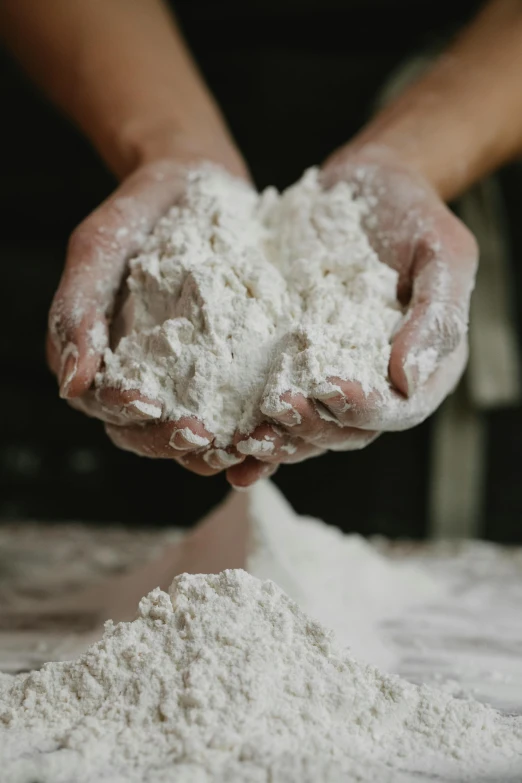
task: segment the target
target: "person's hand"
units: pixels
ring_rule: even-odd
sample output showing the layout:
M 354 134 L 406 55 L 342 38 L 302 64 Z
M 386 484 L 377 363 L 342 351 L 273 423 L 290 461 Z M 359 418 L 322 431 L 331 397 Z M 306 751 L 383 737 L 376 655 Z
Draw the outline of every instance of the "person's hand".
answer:
M 303 442 L 322 450 L 354 450 L 367 446 L 383 431 L 403 430 L 417 425 L 429 416 L 457 384 L 467 361 L 467 330 L 470 296 L 473 288 L 478 256 L 476 242 L 468 230 L 444 204 L 426 181 L 388 154 L 379 149 L 354 153 L 345 148 L 326 162 L 322 173 L 324 186 L 328 188 L 343 180 L 352 184 L 357 195 L 368 198 L 371 208 L 365 228 L 380 259 L 398 272 L 398 297 L 405 307 L 405 316 L 392 341 L 389 366 L 390 392 L 384 397 L 376 392 L 365 394 L 359 384 L 339 378 L 325 378 L 339 389 L 315 400 L 301 396 L 284 395 L 281 415 L 270 414 L 280 427 Z M 279 448 L 259 457 L 269 464 L 289 461 L 290 455 Z M 262 438 L 263 431 L 249 435 L 249 443 Z M 228 472 L 233 478 L 243 469 L 239 466 Z
M 118 293 L 126 273 L 128 260 L 142 247 L 144 238 L 158 220 L 184 193 L 186 168 L 183 161 L 169 159 L 151 162 L 140 167 L 124 181 L 120 187 L 74 231 L 69 243 L 64 272 L 50 310 L 47 343 L 48 363 L 59 381 L 60 395 L 74 407 L 105 422 L 108 435 L 119 447 L 147 456 L 175 459 L 186 467 L 202 475 L 208 475 L 245 460 L 245 455 L 212 449 L 212 434 L 196 419 L 185 418 L 179 421 L 163 421 L 160 402 L 142 397 L 138 391 L 123 391 L 108 387 L 95 388 L 94 381 L 102 362 L 103 353 L 113 335 L 111 320 L 117 305 Z M 265 465 L 258 468 L 267 475 L 273 468 Z M 238 162 L 235 173 L 244 175 Z

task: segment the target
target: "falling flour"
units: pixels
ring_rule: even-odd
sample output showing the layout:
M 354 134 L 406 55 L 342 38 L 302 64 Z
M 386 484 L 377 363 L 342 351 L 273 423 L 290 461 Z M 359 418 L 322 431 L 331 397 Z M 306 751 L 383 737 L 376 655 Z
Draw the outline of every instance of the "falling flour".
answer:
M 280 194 L 272 188 L 259 195 L 251 186 L 214 167 L 190 172 L 185 196 L 158 224 L 146 240 L 141 254 L 130 262 L 128 297 L 123 309 L 124 335 L 117 345 L 105 352 L 105 365 L 97 380 L 98 385 L 139 390 L 143 396 L 160 404 L 153 415 L 175 420 L 183 416 L 196 416 L 214 436 L 217 447 L 229 445 L 235 432 L 249 433 L 265 417 L 289 407 L 280 395 L 290 392 L 321 399 L 336 390 L 337 379 L 359 382 L 367 394 L 372 389 L 383 395 L 389 391 L 388 374 L 390 339 L 403 314 L 396 297 L 397 273 L 378 260 L 361 225 L 370 208 L 368 202 L 355 196 L 349 183 L 340 183 L 328 191 L 321 187 L 317 169 L 310 169 L 297 184 Z
M 406 563 L 396 563 L 380 554 L 373 545 L 357 534 L 347 535 L 337 528 L 312 517 L 298 515 L 275 485 L 267 480 L 254 485 L 244 500 L 249 542 L 245 566 L 247 571 L 258 578 L 273 580 L 309 615 L 334 631 L 338 642 L 351 648 L 355 656 L 390 671 L 396 664 L 395 654 L 383 637 L 381 624 L 400 615 L 402 611 L 444 597 L 445 589 L 422 569 Z M 234 512 L 232 506 L 237 503 L 237 493 L 231 493 L 227 502 L 229 518 Z

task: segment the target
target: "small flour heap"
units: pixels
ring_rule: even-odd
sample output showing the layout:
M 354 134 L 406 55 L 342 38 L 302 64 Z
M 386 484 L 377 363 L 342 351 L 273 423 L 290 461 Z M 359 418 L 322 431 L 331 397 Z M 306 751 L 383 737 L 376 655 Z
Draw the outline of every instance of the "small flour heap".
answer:
M 476 702 L 457 699 L 427 686 L 415 686 L 361 662 L 336 644 L 332 634 L 308 616 L 271 581 L 261 581 L 241 570 L 228 570 L 216 575 L 181 575 L 175 579 L 168 594 L 156 588 L 140 602 L 137 618 L 132 623 L 107 624 L 103 638 L 74 662 L 46 664 L 40 671 L 0 679 L 0 735 L 1 779 L 10 783 L 92 783 L 105 780 L 115 783 L 209 783 L 353 783 L 405 783 L 438 778 L 455 781 L 519 781 L 522 777 L 522 719 L 506 717 Z
M 129 295 L 124 309 L 125 335 L 114 349 L 105 351 L 105 369 L 98 377 L 97 384 L 139 390 L 144 397 L 160 402 L 163 418 L 175 420 L 183 416 L 196 416 L 214 436 L 217 447 L 229 446 L 236 431 L 248 433 L 265 417 L 289 407 L 280 397 L 287 391 L 317 398 L 336 389 L 335 379 L 358 381 L 366 393 L 373 389 L 384 395 L 389 391 L 388 370 L 390 339 L 403 314 L 396 296 L 397 273 L 378 260 L 361 225 L 370 208 L 366 200 L 355 197 L 350 184 L 340 182 L 330 190 L 322 190 L 317 169 L 308 170 L 297 184 L 280 194 L 271 187 L 260 195 L 248 184 L 215 167 L 191 171 L 183 200 L 161 219 L 145 242 L 142 252 L 130 262 Z

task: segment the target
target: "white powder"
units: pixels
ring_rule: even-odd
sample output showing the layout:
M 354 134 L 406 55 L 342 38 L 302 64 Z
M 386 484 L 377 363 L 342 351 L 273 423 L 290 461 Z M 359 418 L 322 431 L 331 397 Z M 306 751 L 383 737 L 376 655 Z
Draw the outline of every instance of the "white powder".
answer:
M 131 623 L 107 624 L 103 638 L 74 662 L 46 664 L 42 670 L 12 677 L 0 674 L 0 781 L 8 783 L 143 783 L 320 783 L 405 783 L 430 779 L 497 783 L 522 780 L 522 718 L 507 717 L 474 701 L 453 699 L 447 691 L 412 685 L 360 661 L 359 657 L 381 660 L 386 651 L 376 643 L 375 623 L 406 605 L 434 596 L 438 587 L 420 568 L 390 562 L 357 536 L 346 536 L 315 519 L 298 517 L 275 488 L 263 481 L 247 496 L 234 494 L 177 547 L 187 569 L 224 557 L 237 557 L 232 548 L 246 549 L 247 568 L 260 579 L 236 569 L 210 575 L 183 575 L 174 579 L 169 595 L 157 588 L 141 600 L 137 618 Z M 274 577 L 303 607 L 299 606 L 266 576 Z M 334 626 L 339 640 L 317 622 L 316 618 Z M 350 651 L 339 646 L 339 641 L 353 644 Z
M 48 664 L 39 672 L 0 679 L 0 725 L 1 779 L 13 783 L 87 783 L 106 780 L 116 783 L 140 781 L 289 783 L 359 781 L 398 783 L 436 778 L 457 781 L 517 781 L 522 775 L 522 720 L 505 717 L 477 702 L 458 700 L 432 688 L 414 686 L 360 662 L 337 645 L 331 633 L 310 619 L 272 581 L 261 581 L 238 569 L 215 575 L 183 575 L 175 579 L 169 594 L 156 589 L 141 601 L 137 618 L 132 623 L 107 624 L 104 637 L 75 662 Z
M 321 188 L 315 168 L 306 172 L 301 181 L 280 195 L 272 188 L 259 195 L 250 186 L 218 169 L 206 168 L 189 173 L 186 195 L 158 224 L 146 240 L 141 254 L 130 263 L 129 298 L 124 308 L 126 334 L 114 350 L 105 351 L 105 368 L 96 383 L 140 390 L 144 396 L 162 403 L 164 419 L 197 416 L 215 437 L 217 447 L 229 446 L 235 431 L 248 432 L 265 417 L 285 408 L 279 397 L 287 391 L 320 397 L 337 388 L 328 378 L 359 381 L 366 393 L 373 389 L 384 395 L 389 390 L 388 371 L 391 337 L 403 313 L 396 298 L 397 273 L 379 261 L 360 225 L 370 206 L 354 196 L 350 186 L 342 182 L 326 192 Z
M 444 589 L 421 568 L 405 563 L 396 563 L 380 554 L 371 544 L 358 535 L 345 535 L 340 530 L 317 519 L 296 514 L 281 492 L 269 480 L 255 484 L 242 502 L 246 507 L 245 520 L 248 530 L 248 553 L 245 570 L 258 578 L 273 580 L 312 617 L 334 631 L 339 644 L 350 646 L 354 655 L 390 671 L 396 662 L 394 653 L 383 639 L 380 624 L 392 620 L 407 608 L 444 597 Z M 227 514 L 219 519 L 230 519 L 234 514 L 233 506 L 236 502 L 233 492 L 227 501 Z M 225 532 L 213 530 L 214 538 Z

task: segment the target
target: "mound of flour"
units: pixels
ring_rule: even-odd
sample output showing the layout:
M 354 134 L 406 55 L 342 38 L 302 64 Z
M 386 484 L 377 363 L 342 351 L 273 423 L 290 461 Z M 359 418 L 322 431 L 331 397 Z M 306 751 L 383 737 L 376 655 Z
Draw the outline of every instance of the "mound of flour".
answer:
M 443 581 L 434 579 L 425 569 L 407 562 L 398 562 L 380 553 L 374 545 L 357 534 L 348 534 L 318 519 L 297 514 L 283 494 L 270 480 L 257 482 L 247 493 L 230 492 L 223 502 L 161 557 L 168 565 L 162 585 L 166 586 L 179 573 L 212 573 L 239 568 L 262 580 L 272 580 L 311 617 L 333 631 L 339 643 L 350 647 L 354 655 L 388 671 L 396 670 L 398 653 L 383 628 L 417 607 L 428 607 L 445 598 L 448 592 Z M 133 602 L 132 611 L 143 593 L 156 586 L 161 567 L 151 563 L 151 582 L 141 581 Z
M 367 393 L 371 388 L 386 394 L 391 336 L 403 313 L 396 298 L 397 274 L 377 259 L 360 224 L 370 207 L 363 199 L 355 197 L 349 184 L 340 183 L 327 192 L 321 188 L 316 168 L 308 171 L 298 183 L 281 194 L 271 188 L 260 195 L 247 184 L 216 168 L 205 168 L 189 173 L 185 198 L 160 221 L 146 241 L 140 255 L 131 261 L 128 281 L 129 297 L 124 308 L 126 334 L 113 350 L 106 350 L 104 371 L 98 376 L 98 384 L 138 390 L 146 397 L 161 402 L 163 418 L 198 417 L 215 436 L 217 446 L 228 446 L 235 431 L 250 432 L 261 419 L 285 408 L 280 396 L 288 391 L 318 398 L 336 389 L 330 378 L 358 381 Z
M 88 783 L 105 780 L 117 783 L 140 781 L 290 783 L 360 781 L 399 783 L 440 777 L 453 781 L 520 780 L 522 775 L 522 722 L 471 701 L 458 700 L 428 687 L 414 686 L 358 661 L 336 644 L 332 634 L 310 618 L 271 581 L 261 581 L 241 570 L 229 570 L 216 575 L 181 575 L 175 579 L 168 594 L 157 589 L 141 600 L 137 617 L 132 623 L 107 624 L 104 637 L 75 662 L 46 664 L 40 671 L 0 679 L 0 750 L 3 779 L 15 783 Z

